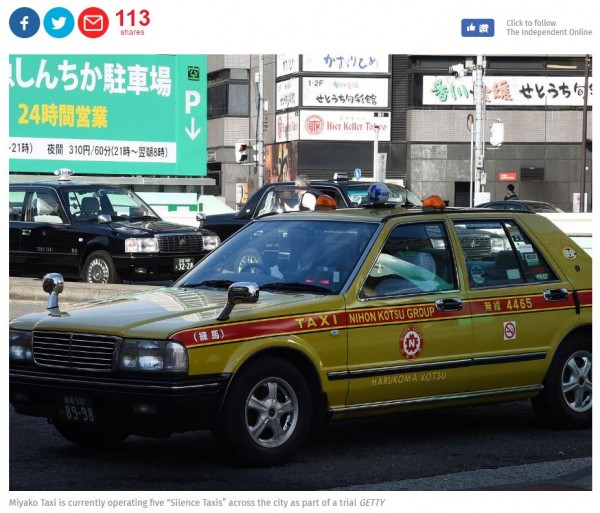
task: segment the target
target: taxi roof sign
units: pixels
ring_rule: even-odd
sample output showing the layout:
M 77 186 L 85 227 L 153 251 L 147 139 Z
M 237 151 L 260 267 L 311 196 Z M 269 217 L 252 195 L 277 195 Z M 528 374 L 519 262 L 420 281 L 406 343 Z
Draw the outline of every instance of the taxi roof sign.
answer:
M 59 181 L 70 181 L 71 177 L 74 173 L 75 172 L 70 169 L 66 168 L 61 168 L 53 172 L 57 176 L 58 176 Z

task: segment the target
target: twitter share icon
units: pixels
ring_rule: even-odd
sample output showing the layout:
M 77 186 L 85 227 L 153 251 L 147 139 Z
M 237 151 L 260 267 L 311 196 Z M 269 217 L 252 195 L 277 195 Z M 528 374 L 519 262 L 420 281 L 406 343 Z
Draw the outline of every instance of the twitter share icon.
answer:
M 69 35 L 73 31 L 75 23 L 74 17 L 69 10 L 61 7 L 55 7 L 48 11 L 45 16 L 43 22 L 44 28 L 51 37 L 58 38 L 63 38 Z

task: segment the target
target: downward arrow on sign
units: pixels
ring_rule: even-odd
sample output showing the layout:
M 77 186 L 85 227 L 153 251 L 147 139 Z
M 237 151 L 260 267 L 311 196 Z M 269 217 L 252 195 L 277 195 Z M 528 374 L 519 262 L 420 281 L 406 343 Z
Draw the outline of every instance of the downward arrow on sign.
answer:
M 199 134 L 201 130 L 201 128 L 195 129 L 195 119 L 193 116 L 191 119 L 191 128 L 185 127 L 186 132 L 191 139 L 191 140 L 195 140 L 195 139 Z

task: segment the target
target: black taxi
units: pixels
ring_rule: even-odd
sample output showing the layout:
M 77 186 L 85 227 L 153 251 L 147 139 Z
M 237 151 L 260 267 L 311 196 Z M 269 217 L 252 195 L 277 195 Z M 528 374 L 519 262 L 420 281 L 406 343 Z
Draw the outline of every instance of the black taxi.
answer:
M 68 173 L 63 173 L 57 181 L 10 184 L 9 201 L 9 262 L 11 275 L 40 275 L 45 272 L 56 271 L 93 283 L 115 283 L 124 280 L 172 280 L 182 275 L 220 243 L 217 235 L 201 226 L 201 218 L 198 228 L 177 224 L 163 220 L 133 191 L 119 185 L 72 182 Z
M 337 419 L 387 412 L 530 399 L 541 419 L 560 428 L 583 428 L 592 425 L 592 259 L 547 218 L 531 212 L 446 208 L 440 198 L 428 199 L 422 208 L 404 209 L 386 202 L 385 187 L 375 183 L 371 203 L 361 208 L 335 210 L 335 201 L 325 202 L 316 211 L 287 213 L 254 221 L 234 234 L 172 286 L 60 308 L 59 295 L 65 285 L 59 273 L 46 275 L 43 288 L 50 294 L 47 312 L 23 316 L 10 322 L 10 401 L 17 413 L 48 418 L 63 437 L 79 445 L 100 446 L 117 443 L 132 434 L 154 436 L 190 430 L 211 429 L 219 442 L 245 465 L 269 465 L 283 462 L 299 450 L 312 427 Z
M 309 187 L 299 187 L 293 182 L 283 182 L 267 183 L 260 187 L 237 212 L 207 215 L 204 226 L 219 235 L 220 239 L 224 240 L 253 220 L 275 213 L 280 213 L 288 210 L 299 202 L 299 196 L 303 191 L 311 193 L 316 197 L 327 195 L 334 199 L 337 208 L 356 207 L 363 206 L 368 203 L 368 191 L 373 182 L 340 178 L 332 180 L 312 180 Z M 421 199 L 407 189 L 395 183 L 386 183 L 388 193 L 388 202 L 406 207 L 411 206 L 417 207 L 422 205 Z

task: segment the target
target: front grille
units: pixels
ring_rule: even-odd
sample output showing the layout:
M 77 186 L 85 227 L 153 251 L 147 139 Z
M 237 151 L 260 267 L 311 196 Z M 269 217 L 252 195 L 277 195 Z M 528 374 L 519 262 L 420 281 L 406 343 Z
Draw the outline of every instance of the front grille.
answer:
M 482 258 L 491 255 L 491 238 L 488 236 L 480 236 L 470 235 L 468 236 L 461 236 L 461 246 L 467 258 L 473 259 Z
M 204 249 L 202 234 L 191 234 L 187 235 L 157 235 L 160 253 L 183 253 L 196 254 L 200 252 Z
M 51 332 L 33 332 L 33 351 L 34 361 L 41 366 L 48 366 L 82 370 L 87 370 L 108 372 L 112 369 L 114 356 L 119 339 L 118 337 L 90 334 Z

